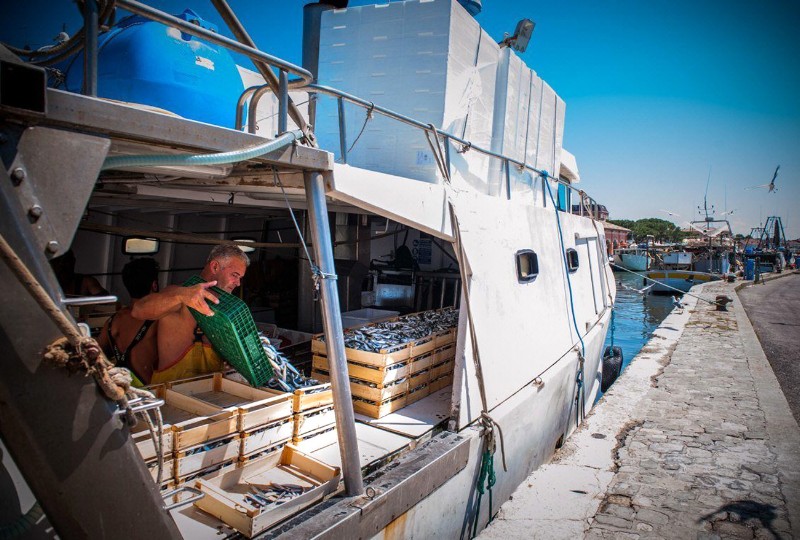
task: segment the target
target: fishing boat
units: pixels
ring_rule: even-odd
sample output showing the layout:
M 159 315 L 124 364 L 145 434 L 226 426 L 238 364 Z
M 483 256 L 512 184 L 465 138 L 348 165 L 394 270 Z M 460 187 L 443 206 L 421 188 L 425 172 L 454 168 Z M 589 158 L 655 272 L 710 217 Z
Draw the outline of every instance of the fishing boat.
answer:
M 564 102 L 518 55 L 533 28 L 526 19 L 499 44 L 471 16 L 479 2 L 416 0 L 343 9 L 322 3 L 306 5 L 303 68 L 258 50 L 225 0 L 212 2 L 237 40 L 225 38 L 193 11 L 173 16 L 133 0 L 115 1 L 135 16 L 113 25 L 111 2 L 85 2 L 84 62 L 73 61 L 65 90 L 46 87 L 47 71 L 3 49 L 0 106 L 4 161 L 1 276 L 9 300 L 0 317 L 3 471 L 15 481 L 2 483 L 2 500 L 20 501 L 19 528 L 53 527 L 61 537 L 217 538 L 221 535 L 314 537 L 467 537 L 479 532 L 530 472 L 548 459 L 593 407 L 604 374 L 603 347 L 616 294 L 595 201 L 573 185 L 579 179 L 574 158 L 563 148 Z M 332 408 L 302 409 L 303 391 L 262 398 L 265 388 L 249 386 L 223 372 L 154 389 L 157 401 L 130 402 L 106 376 L 103 362 L 83 355 L 74 367 L 93 366 L 87 378 L 50 365 L 61 357 L 41 353 L 64 334 L 74 355 L 95 351 L 82 336 L 97 331 L 98 305 L 115 297 L 67 296 L 48 262 L 73 248 L 80 272 L 95 274 L 113 294 L 125 300 L 118 271 L 130 258 L 149 253 L 162 264 L 161 284 L 185 282 L 204 263 L 210 244 L 233 243 L 256 252 L 241 294 L 257 324 L 269 326 L 295 346 L 306 337 L 307 371 L 326 376 Z M 412 321 L 448 308 L 457 314 L 453 328 L 369 355 L 345 345 L 342 319 L 368 325 L 377 319 Z M 131 426 L 133 417 L 172 407 L 187 413 L 162 431 Z M 279 507 L 264 497 L 265 478 L 275 470 L 294 479 L 282 492 L 292 499 Z M 290 415 L 254 431 L 255 405 L 270 401 Z M 68 60 L 80 46 L 72 40 L 40 56 L 14 51 L 24 59 Z M 224 408 L 202 396 L 225 390 L 257 401 Z M 288 430 L 260 455 L 246 450 L 261 437 Z M 231 66 L 225 48 L 251 58 L 256 69 Z M 182 84 L 164 95 L 158 75 Z M 379 372 L 390 383 L 364 381 Z M 325 426 L 304 432 L 301 421 Z M 97 84 L 101 77 L 118 77 L 115 84 Z
M 688 292 L 694 285 L 718 280 L 731 271 L 732 263 L 735 259 L 735 247 L 732 230 L 728 219 L 715 218 L 713 206 L 708 208 L 707 198 L 704 198 L 704 206 L 700 210 L 704 218 L 687 223 L 689 227 L 697 236 L 686 240 L 683 248 L 666 250 L 657 254 L 651 271 L 645 273 L 645 282 L 655 281 L 652 293 L 671 294 L 678 292 Z
M 640 272 L 649 270 L 651 258 L 647 247 L 635 246 L 637 247 L 619 248 L 615 253 L 615 263 L 629 270 Z

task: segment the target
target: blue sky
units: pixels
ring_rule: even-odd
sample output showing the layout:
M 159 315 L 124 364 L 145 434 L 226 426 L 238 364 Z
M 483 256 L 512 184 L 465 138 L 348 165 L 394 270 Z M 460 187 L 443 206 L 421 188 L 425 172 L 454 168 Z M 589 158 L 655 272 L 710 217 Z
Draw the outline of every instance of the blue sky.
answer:
M 517 21 L 525 16 L 537 22 L 533 38 L 523 59 L 567 101 L 565 147 L 577 157 L 584 190 L 608 207 L 613 218 L 663 217 L 679 223 L 697 216 L 696 206 L 702 203 L 710 170 L 708 199 L 719 211 L 736 209 L 730 218 L 735 232 L 747 233 L 770 215 L 781 215 L 789 238 L 800 238 L 800 2 L 792 0 L 566 0 L 562 2 L 486 0 L 478 21 L 497 41 L 513 30 Z M 303 0 L 229 0 L 262 50 L 300 64 Z M 0 39 L 36 47 L 49 43 L 64 23 L 71 34 L 81 25 L 72 1 L 30 0 L 6 3 L 0 25 Z M 176 13 L 189 6 L 225 31 L 209 0 L 148 0 L 151 5 Z M 780 163 L 776 194 L 744 187 L 767 183 Z M 362 5 L 371 2 L 352 0 L 349 5 Z M 662 209 L 681 215 L 671 219 Z

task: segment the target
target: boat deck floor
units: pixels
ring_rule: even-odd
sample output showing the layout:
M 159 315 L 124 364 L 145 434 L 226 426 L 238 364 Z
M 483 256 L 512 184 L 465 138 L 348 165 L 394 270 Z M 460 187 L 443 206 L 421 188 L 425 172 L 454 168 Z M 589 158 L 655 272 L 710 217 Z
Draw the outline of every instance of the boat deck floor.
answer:
M 356 413 L 356 431 L 358 442 L 360 463 L 363 474 L 368 474 L 405 452 L 415 448 L 417 444 L 430 438 L 436 429 L 448 420 L 449 414 L 452 386 L 448 386 L 437 392 L 380 419 L 371 418 Z M 219 539 L 231 536 L 238 537 L 238 533 L 216 518 L 198 509 L 192 505 L 172 510 L 171 513 L 183 537 L 189 539 Z M 321 446 L 312 438 L 299 442 L 296 446 L 321 461 L 332 466 L 341 467 L 341 459 L 338 442 L 335 437 L 331 436 L 328 444 Z

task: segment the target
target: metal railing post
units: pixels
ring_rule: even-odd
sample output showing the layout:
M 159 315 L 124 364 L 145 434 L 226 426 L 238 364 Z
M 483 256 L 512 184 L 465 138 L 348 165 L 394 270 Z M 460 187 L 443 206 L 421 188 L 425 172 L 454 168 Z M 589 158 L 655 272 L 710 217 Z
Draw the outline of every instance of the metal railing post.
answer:
M 96 0 L 85 0 L 83 8 L 84 26 L 84 38 L 83 71 L 82 94 L 89 96 L 97 96 L 98 48 L 98 27 L 99 23 L 98 6 Z
M 345 489 L 349 496 L 361 495 L 364 491 L 359 458 L 358 442 L 355 429 L 355 421 L 346 360 L 339 300 L 335 276 L 333 252 L 323 178 L 321 172 L 307 170 L 304 174 L 304 182 L 310 220 L 312 241 L 315 259 L 321 273 L 320 288 L 322 306 L 323 324 L 328 350 L 331 383 L 334 400 L 334 408 Z
M 279 75 L 279 100 L 278 123 L 278 135 L 287 132 L 288 120 L 288 108 L 289 104 L 288 91 L 288 73 L 284 70 L 280 70 Z
M 506 184 L 507 200 L 511 200 L 511 183 L 510 168 L 510 164 L 508 160 L 504 160 L 505 168 L 505 176 Z
M 338 108 L 339 135 L 340 149 L 342 163 L 347 164 L 347 148 L 346 129 L 345 114 L 344 101 L 342 97 L 337 98 Z

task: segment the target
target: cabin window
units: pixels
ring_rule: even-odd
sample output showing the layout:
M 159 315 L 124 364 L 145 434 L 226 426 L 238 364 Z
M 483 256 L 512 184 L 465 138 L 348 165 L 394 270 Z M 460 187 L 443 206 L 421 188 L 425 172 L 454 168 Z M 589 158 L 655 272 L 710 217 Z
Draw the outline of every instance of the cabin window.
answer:
M 155 254 L 159 251 L 160 243 L 158 239 L 141 237 L 128 237 L 124 239 L 122 247 L 123 254 L 128 255 L 150 255 Z
M 578 269 L 579 265 L 579 261 L 578 252 L 572 248 L 568 248 L 566 251 L 566 256 L 567 264 L 569 272 L 574 272 Z
M 534 281 L 538 275 L 539 271 L 538 260 L 537 254 L 531 250 L 521 250 L 516 253 L 516 264 L 518 281 L 521 283 L 526 283 Z

